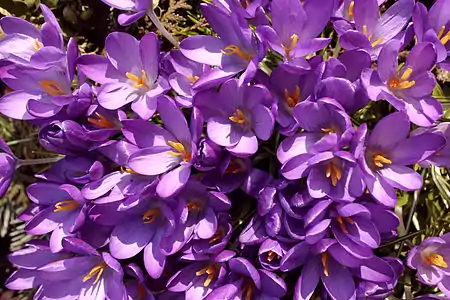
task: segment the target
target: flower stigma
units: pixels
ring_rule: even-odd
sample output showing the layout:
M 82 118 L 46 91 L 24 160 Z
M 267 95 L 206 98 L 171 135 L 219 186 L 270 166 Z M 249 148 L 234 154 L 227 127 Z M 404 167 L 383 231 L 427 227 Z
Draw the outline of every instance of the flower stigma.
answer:
M 286 45 L 282 44 L 282 48 L 283 48 L 285 52 L 285 56 L 288 61 L 291 57 L 290 56 L 291 52 L 297 44 L 299 40 L 299 39 L 298 35 L 294 33 L 290 37 L 291 42 L 289 46 L 284 46 Z
M 97 284 L 100 279 L 102 274 L 103 274 L 104 270 L 106 267 L 107 266 L 105 262 L 103 262 L 98 265 L 92 268 L 89 272 L 82 280 L 83 284 L 84 283 L 96 276 L 96 277 L 93 283 L 94 285 Z
M 54 205 L 55 209 L 54 208 L 53 212 L 66 211 L 75 209 L 79 207 L 79 203 L 74 200 L 64 200 L 59 202 L 58 202 Z
M 424 257 L 426 264 L 430 265 L 434 265 L 443 268 L 448 268 L 448 264 L 447 263 L 441 255 L 436 253 L 432 253 L 428 255 L 427 255 Z
M 40 39 L 36 38 L 35 39 L 35 45 L 33 47 L 35 51 L 36 49 L 36 51 L 44 47 L 43 43 L 38 40 Z
M 150 209 L 143 214 L 142 219 L 144 222 L 144 224 L 148 224 L 153 223 L 161 212 L 162 211 L 158 208 L 154 209 Z
M 347 234 L 349 233 L 348 231 L 345 223 L 344 220 L 348 222 L 351 226 L 352 224 L 353 226 L 354 222 L 350 217 L 344 217 L 338 216 L 336 219 L 340 226 L 342 231 Z
M 333 186 L 336 186 L 338 181 L 342 178 L 342 173 L 338 166 L 332 162 L 331 162 L 327 165 L 326 172 L 326 177 L 331 179 L 331 182 Z
M 275 258 L 280 259 L 281 259 L 281 256 L 276 253 L 272 251 L 269 251 L 267 254 L 267 260 L 269 263 L 273 261 Z
M 227 56 L 236 54 L 243 59 L 247 61 L 250 61 L 252 58 L 252 56 L 242 51 L 238 46 L 231 44 L 230 44 L 222 50 L 221 51 L 222 54 L 227 55 Z
M 183 160 L 183 161 L 188 162 L 192 159 L 192 154 L 187 151 L 186 150 L 183 144 L 182 144 L 178 142 L 168 141 L 168 144 L 177 152 L 173 151 L 168 152 L 169 155 L 176 156 L 181 156 Z
M 89 122 L 101 128 L 108 128 L 113 129 L 111 128 L 116 128 L 116 126 L 113 122 L 109 120 L 98 112 L 95 112 L 95 116 L 96 114 L 97 118 L 92 117 L 88 117 L 87 120 Z
M 246 125 L 248 123 L 246 118 L 244 114 L 241 109 L 236 109 L 236 110 L 235 114 L 229 117 L 229 121 L 230 120 L 235 123 Z
M 141 70 L 141 77 L 139 77 L 136 75 L 130 72 L 128 72 L 126 73 L 126 77 L 133 82 L 134 82 L 133 87 L 137 89 L 139 89 L 143 87 L 148 87 L 146 84 L 146 72 L 143 70 Z
M 392 164 L 392 161 L 381 154 L 375 154 L 373 157 L 373 161 L 374 165 L 381 168 L 384 167 L 384 164 Z
M 65 95 L 65 93 L 62 88 L 58 85 L 55 80 L 44 80 L 37 83 L 42 86 L 46 93 L 53 97 Z
M 325 253 L 322 253 L 321 258 L 322 265 L 324 270 L 324 274 L 327 278 L 329 276 L 328 267 L 328 256 L 327 252 L 323 252 Z
M 199 78 L 199 76 L 194 76 L 188 75 L 187 78 L 191 84 L 194 84 Z
M 395 77 L 390 79 L 388 83 L 389 87 L 395 89 L 399 89 L 401 90 L 410 88 L 415 85 L 415 81 L 408 81 L 413 71 L 411 68 L 407 68 L 400 77 L 401 78 Z
M 300 99 L 301 91 L 299 86 L 297 84 L 294 91 L 291 95 L 286 87 L 284 90 L 284 95 L 286 102 L 290 108 L 294 108 L 298 103 Z
M 205 281 L 204 282 L 204 287 L 208 287 L 212 281 L 216 277 L 217 269 L 215 265 L 213 264 L 209 264 L 209 265 L 202 269 L 196 272 L 196 276 L 201 276 L 205 274 L 207 274 L 207 277 Z

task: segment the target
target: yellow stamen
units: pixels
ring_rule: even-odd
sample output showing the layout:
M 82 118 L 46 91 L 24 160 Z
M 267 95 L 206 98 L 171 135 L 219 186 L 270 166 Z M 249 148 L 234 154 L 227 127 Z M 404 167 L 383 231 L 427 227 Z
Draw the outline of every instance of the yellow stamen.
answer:
M 362 29 L 362 33 L 367 36 L 367 25 L 363 25 Z M 370 41 L 370 36 L 369 39 Z
M 161 212 L 162 211 L 158 208 L 154 209 L 150 209 L 144 213 L 142 219 L 144 221 L 144 225 L 145 224 L 153 223 Z
M 328 256 L 326 252 L 324 253 L 322 253 L 321 259 L 323 268 L 324 270 L 324 274 L 327 278 L 329 276 L 328 267 Z
M 400 81 L 407 81 L 412 73 L 413 72 L 412 68 L 407 68 L 403 73 L 400 79 L 402 80 Z
M 276 253 L 272 251 L 269 251 L 267 254 L 267 260 L 269 263 L 273 261 L 273 259 L 277 258 L 278 259 L 282 258 Z
M 203 206 L 203 202 L 201 201 L 192 201 L 187 204 L 188 210 L 189 211 L 197 211 L 201 210 Z
M 242 124 L 244 125 L 247 124 L 247 120 L 244 114 L 240 109 L 236 109 L 236 113 L 233 115 L 229 117 L 229 121 L 230 120 L 235 123 Z
M 231 44 L 230 44 L 222 50 L 221 51 L 222 54 L 227 55 L 231 55 L 236 54 L 243 59 L 249 61 L 252 59 L 252 56 L 242 51 L 238 46 Z
M 252 280 L 247 280 L 243 285 L 241 288 L 242 292 L 242 295 L 246 295 L 245 296 L 244 300 L 251 300 L 252 297 L 255 290 L 255 286 Z
M 335 129 L 331 128 L 321 128 L 321 131 L 325 133 L 332 134 L 330 133 L 335 133 L 336 131 Z
M 192 158 L 192 154 L 186 151 L 184 145 L 178 142 L 168 141 L 168 143 L 171 147 L 177 151 L 177 152 L 172 151 L 168 152 L 169 155 L 176 156 L 181 156 L 183 160 L 183 161 L 187 162 L 191 160 Z
M 189 75 L 188 77 L 187 75 L 187 78 L 190 82 L 192 84 L 196 82 L 199 78 L 199 76 L 193 76 Z
M 348 234 L 348 231 L 346 227 L 342 217 L 338 216 L 337 219 L 338 222 L 341 228 L 341 229 L 344 233 Z
M 332 162 L 330 162 L 327 167 L 326 170 L 326 176 L 327 178 L 331 178 L 332 185 L 335 186 L 336 186 L 338 181 L 342 178 L 342 174 L 341 171 L 337 165 L 336 165 Z
M 133 82 L 137 83 L 132 86 L 137 89 L 144 87 L 144 86 L 147 87 L 146 82 L 146 72 L 143 70 L 141 70 L 141 77 L 139 77 L 136 75 L 130 72 L 126 72 L 126 77 Z
M 385 157 L 381 154 L 377 154 L 373 156 L 373 162 L 376 166 L 381 168 L 384 167 L 384 164 L 392 164 L 392 161 L 389 159 Z
M 206 274 L 208 275 L 204 283 L 204 287 L 208 287 L 212 281 L 216 276 L 217 270 L 215 265 L 213 264 L 211 264 L 196 272 L 196 276 L 200 276 Z
M 213 244 L 224 237 L 225 235 L 225 234 L 222 228 L 219 228 L 213 236 L 209 241 L 209 244 Z
M 295 87 L 294 93 L 292 94 L 289 93 L 287 89 L 288 88 L 285 88 L 284 93 L 285 99 L 287 103 L 290 108 L 294 108 L 298 103 L 299 102 L 301 93 L 300 88 L 297 84 Z
M 102 262 L 102 263 L 92 268 L 88 274 L 82 279 L 83 284 L 84 283 L 96 276 L 96 277 L 93 283 L 95 285 L 100 279 L 103 272 L 106 267 L 107 266 L 105 262 Z
M 89 117 L 87 118 L 88 122 L 89 122 L 101 128 L 116 128 L 116 125 L 98 112 L 95 112 L 95 114 L 98 118 Z
M 44 80 L 37 83 L 40 85 L 44 88 L 45 92 L 51 96 L 55 97 L 56 96 L 61 96 L 65 94 L 65 93 L 61 87 L 53 80 Z
M 372 47 L 375 47 L 382 42 L 384 38 L 382 37 L 373 42 L 371 42 Z M 368 39 L 371 40 L 371 38 Z
M 405 82 L 400 82 L 398 86 L 399 89 L 406 89 L 410 88 L 415 85 L 415 81 L 403 81 Z
M 71 210 L 75 209 L 79 207 L 79 203 L 74 200 L 65 200 L 58 202 L 54 205 L 55 209 L 52 211 L 55 212 Z
M 430 264 L 443 268 L 448 268 L 448 265 L 444 259 L 441 255 L 435 253 L 431 253 L 430 255 L 425 257 L 426 263 Z
M 450 39 L 450 30 L 445 36 L 440 39 L 441 43 L 445 46 Z
M 443 35 L 445 31 L 446 27 L 447 26 L 443 25 L 440 30 L 437 36 L 439 40 L 440 38 L 441 40 L 441 38 Z
M 33 47 L 35 51 L 36 49 L 36 51 L 44 47 L 43 43 L 42 43 L 37 39 L 39 38 L 35 38 L 35 45 Z
M 349 217 L 345 217 L 344 219 L 349 223 L 352 225 L 354 224 L 354 221 Z
M 282 44 L 282 48 L 283 48 L 285 52 L 285 56 L 288 61 L 291 57 L 290 56 L 291 52 L 297 44 L 299 40 L 299 39 L 298 35 L 294 33 L 295 34 L 292 34 L 290 38 L 291 40 L 291 42 L 289 46 L 284 46 L 286 45 Z
M 350 19 L 353 19 L 354 17 L 354 3 L 355 5 L 354 1 L 351 1 L 348 8 L 348 15 Z
M 125 173 L 134 174 L 140 174 L 136 172 L 130 168 L 126 168 L 122 166 L 120 168 L 121 172 Z

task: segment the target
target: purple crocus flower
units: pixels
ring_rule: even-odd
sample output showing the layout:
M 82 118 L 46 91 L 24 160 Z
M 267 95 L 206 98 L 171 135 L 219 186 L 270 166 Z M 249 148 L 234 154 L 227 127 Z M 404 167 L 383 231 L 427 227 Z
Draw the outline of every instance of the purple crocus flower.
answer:
M 258 64 L 264 57 L 266 52 L 262 44 L 256 39 L 246 21 L 242 15 L 234 13 L 229 14 L 219 8 L 209 4 L 202 3 L 200 6 L 203 14 L 214 31 L 217 33 L 218 37 L 210 36 L 192 36 L 185 39 L 181 42 L 180 47 L 181 53 L 188 58 L 199 63 L 221 67 L 209 73 L 204 80 L 211 78 L 220 78 L 227 79 L 241 71 L 245 70 L 244 74 L 240 77 L 241 82 L 248 82 L 252 80 L 258 68 Z
M 447 58 L 449 50 L 450 52 L 450 15 L 447 13 L 450 9 L 450 1 L 446 0 L 437 0 L 431 7 L 429 13 L 424 4 L 417 2 L 414 9 L 413 18 L 414 31 L 417 37 L 418 42 L 432 42 L 436 48 L 437 54 L 437 63 L 444 62 Z M 441 64 L 442 67 L 448 67 L 448 59 L 445 63 Z
M 69 236 L 76 232 L 82 227 L 85 222 L 87 211 L 89 207 L 87 202 L 82 196 L 80 191 L 74 186 L 66 184 L 62 185 L 51 183 L 40 182 L 30 185 L 27 189 L 27 194 L 32 202 L 36 204 L 34 216 L 28 221 L 25 227 L 26 232 L 30 234 L 44 234 L 52 232 L 50 239 L 50 246 L 53 252 L 62 251 L 62 241 L 64 237 Z
M 196 94 L 194 101 L 194 106 L 200 110 L 207 123 L 207 133 L 209 138 L 215 143 L 226 148 L 228 151 L 237 156 L 247 157 L 257 152 L 258 146 L 258 138 L 265 140 L 269 139 L 272 133 L 274 122 L 274 118 L 268 106 L 271 105 L 272 99 L 268 90 L 263 86 L 258 85 L 252 86 L 239 85 L 238 80 L 232 79 L 223 84 L 218 92 L 210 90 Z
M 174 91 L 179 95 L 174 98 L 182 107 L 192 107 L 192 98 L 196 91 L 199 87 L 210 86 L 216 86 L 217 83 L 213 79 L 203 80 L 202 75 L 210 71 L 210 67 L 209 66 L 198 63 L 187 58 L 178 50 L 174 50 L 170 52 L 168 59 L 176 73 L 170 74 L 169 81 L 170 85 Z M 219 84 L 222 80 L 219 77 Z
M 398 64 L 399 43 L 396 41 L 391 41 L 382 48 L 378 60 L 378 71 L 371 69 L 366 69 L 362 72 L 361 77 L 362 84 L 366 88 L 369 98 L 376 101 L 384 98 L 399 111 L 405 111 L 412 122 L 420 126 L 431 126 L 442 116 L 442 106 L 438 100 L 430 96 L 436 84 L 436 80 L 433 74 L 429 70 L 433 67 L 436 62 L 436 53 L 433 44 L 429 43 L 422 43 L 415 46 L 410 52 L 403 67 L 399 71 Z
M 131 120 L 124 123 L 123 133 L 130 140 L 141 149 L 133 153 L 128 160 L 128 164 L 133 171 L 145 175 L 157 175 L 162 174 L 156 190 L 159 196 L 164 197 L 169 197 L 181 190 L 189 179 L 191 172 L 191 166 L 195 160 L 196 150 L 197 126 L 197 122 L 202 123 L 202 120 L 196 118 L 194 113 L 191 126 L 192 132 L 189 128 L 186 120 L 183 114 L 176 105 L 173 100 L 166 96 L 158 99 L 158 111 L 166 129 L 160 127 L 155 124 L 138 120 Z
M 102 85 L 97 94 L 99 104 L 105 108 L 112 110 L 120 108 L 131 102 L 131 107 L 134 112 L 143 119 L 148 119 L 153 116 L 157 105 L 157 97 L 165 93 L 169 88 L 167 80 L 158 75 L 160 49 L 160 42 L 154 33 L 148 33 L 139 41 L 129 34 L 119 32 L 115 32 L 108 35 L 105 42 L 105 46 L 107 57 L 96 55 L 84 55 L 78 59 L 77 63 L 80 70 L 90 78 Z
M 123 13 L 119 15 L 118 20 L 119 24 L 123 26 L 127 26 L 135 22 L 147 14 L 148 11 L 153 10 L 153 4 L 154 0 L 121 0 L 117 1 L 113 0 L 101 0 L 106 4 L 114 8 L 125 11 L 129 11 L 127 13 Z
M 377 57 L 379 52 L 384 45 L 396 37 L 407 24 L 412 15 L 415 1 L 413 0 L 401 0 L 396 2 L 391 6 L 379 17 L 378 0 L 354 0 L 353 12 L 355 23 L 355 30 L 349 28 L 343 29 L 336 25 L 335 28 L 340 34 L 340 44 L 345 50 L 360 49 L 368 50 L 374 60 Z
M 217 288 L 206 297 L 205 300 L 226 299 L 232 299 L 236 298 L 247 299 L 281 299 L 286 293 L 287 287 L 283 280 L 275 274 L 269 271 L 255 268 L 248 260 L 238 257 L 240 258 L 233 258 L 228 261 L 230 272 L 228 279 L 228 283 L 221 287 Z
M 9 187 L 13 177 L 14 173 L 18 166 L 19 161 L 17 157 L 13 154 L 11 150 L 4 140 L 0 136 L 0 171 L 0 198 L 4 196 Z
M 450 296 L 449 292 L 450 274 L 448 262 L 450 264 L 450 234 L 448 233 L 440 237 L 431 237 L 424 240 L 420 245 L 415 247 L 408 253 L 407 262 L 409 267 L 417 271 L 418 279 L 425 284 L 430 285 L 436 285 L 448 296 Z
M 126 300 L 127 296 L 125 287 L 123 283 L 123 271 L 120 263 L 105 252 L 98 252 L 92 247 L 81 240 L 74 238 L 66 238 L 64 241 L 64 247 L 66 251 L 72 252 L 75 256 L 51 262 L 39 268 L 38 278 L 42 280 L 42 284 L 35 297 L 45 299 L 61 299 L 61 298 L 73 300 L 83 297 L 90 299 L 100 300 L 109 299 Z
M 14 265 L 19 268 L 6 280 L 5 286 L 9 289 L 14 290 L 23 290 L 36 288 L 44 281 L 40 278 L 38 269 L 52 262 L 71 257 L 69 253 L 65 252 L 53 253 L 50 248 L 49 241 L 45 240 L 33 240 L 25 244 L 26 248 L 16 251 L 8 255 L 8 260 Z
M 376 283 L 383 283 L 392 281 L 396 276 L 394 271 L 390 264 L 382 259 L 375 256 L 369 259 L 363 260 L 358 259 L 349 254 L 335 241 L 331 239 L 323 239 L 314 245 L 310 246 L 303 242 L 298 244 L 290 249 L 285 255 L 281 263 L 281 270 L 285 272 L 296 268 L 303 265 L 302 271 L 295 288 L 294 297 L 295 300 L 306 299 L 310 299 L 320 281 L 321 281 L 328 295 L 333 299 L 356 299 L 356 287 L 355 280 L 361 279 Z
M 74 94 L 71 87 L 74 78 L 76 58 L 78 57 L 78 46 L 73 38 L 69 41 L 67 53 L 55 47 L 44 47 L 37 51 L 29 65 L 24 65 L 16 64 L 7 70 L 7 75 L 1 79 L 11 88 L 16 91 L 4 95 L 0 100 L 0 112 L 5 115 L 12 118 L 25 120 L 50 118 L 56 115 L 66 106 L 74 102 L 78 101 L 78 95 Z
M 303 4 L 295 0 L 280 0 L 271 3 L 269 13 L 271 17 L 272 26 L 261 26 L 257 28 L 257 33 L 261 36 L 261 40 L 267 43 L 274 50 L 281 54 L 288 64 L 304 66 L 306 62 L 303 57 L 326 47 L 332 39 L 326 38 L 317 38 L 329 21 L 333 12 L 334 1 L 330 0 L 322 1 L 309 1 Z
M 272 239 L 266 239 L 261 245 L 258 252 L 258 258 L 261 265 L 264 269 L 271 271 L 275 271 L 279 269 L 281 264 L 281 260 L 282 260 L 285 254 L 289 249 L 286 244 Z
M 427 132 L 409 137 L 410 125 L 407 115 L 401 112 L 396 112 L 380 120 L 375 127 L 369 136 L 365 125 L 359 128 L 358 132 L 355 136 L 355 142 L 359 143 L 364 145 L 360 153 L 357 157 L 363 172 L 363 177 L 369 191 L 378 202 L 389 207 L 394 207 L 397 199 L 394 188 L 409 191 L 417 190 L 422 186 L 423 180 L 422 176 L 407 166 L 423 161 L 441 149 L 446 143 L 444 136 L 440 133 Z
M 205 299 L 215 288 L 222 286 L 223 282 L 226 280 L 227 270 L 226 262 L 236 255 L 235 251 L 225 250 L 215 255 L 198 255 L 185 255 L 180 258 L 184 261 L 191 263 L 188 266 L 180 270 L 168 280 L 167 285 L 168 290 L 174 292 L 184 292 L 186 299 L 199 300 Z
M 29 63 L 32 56 L 40 49 L 47 46 L 55 47 L 61 50 L 64 48 L 64 42 L 61 29 L 56 18 L 48 7 L 43 4 L 40 4 L 41 11 L 44 17 L 45 22 L 42 26 L 40 30 L 32 24 L 21 18 L 7 16 L 0 19 L 0 26 L 6 35 L 0 42 L 0 60 L 5 60 L 16 63 L 27 64 Z

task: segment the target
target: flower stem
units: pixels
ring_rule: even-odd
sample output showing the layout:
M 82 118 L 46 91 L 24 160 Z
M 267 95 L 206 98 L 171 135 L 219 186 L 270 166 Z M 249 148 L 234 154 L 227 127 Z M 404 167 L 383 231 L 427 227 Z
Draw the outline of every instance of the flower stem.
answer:
M 31 137 L 29 138 L 21 139 L 8 142 L 7 143 L 8 146 L 10 146 L 18 144 L 32 141 L 36 139 L 36 137 Z
M 176 47 L 178 48 L 179 47 L 179 43 L 165 28 L 159 20 L 155 13 L 153 9 L 150 9 L 147 13 L 147 15 L 156 27 L 164 37 Z
M 58 156 L 56 157 L 47 158 L 37 159 L 30 159 L 20 160 L 18 164 L 17 168 L 19 168 L 23 166 L 29 166 L 43 164 L 48 164 L 56 162 L 65 157 L 63 156 Z

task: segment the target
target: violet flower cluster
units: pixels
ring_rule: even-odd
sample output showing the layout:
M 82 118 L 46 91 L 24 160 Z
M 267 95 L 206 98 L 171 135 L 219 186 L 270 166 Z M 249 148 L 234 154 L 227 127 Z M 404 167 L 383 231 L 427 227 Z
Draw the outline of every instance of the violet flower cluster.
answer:
M 66 42 L 51 10 L 40 4 L 46 22 L 39 29 L 21 18 L 5 17 L 0 20 L 5 36 L 0 42 L 0 79 L 13 91 L 0 98 L 0 113 L 14 119 L 27 120 L 39 126 L 39 143 L 47 150 L 63 156 L 26 189 L 32 206 L 17 217 L 26 223 L 26 233 L 45 236 L 8 256 L 17 269 L 5 284 L 12 290 L 37 289 L 34 299 L 195 299 L 255 299 L 374 299 L 389 296 L 405 268 L 399 258 L 377 256 L 374 250 L 396 236 L 400 220 L 394 212 L 398 190 L 410 192 L 420 189 L 424 181 L 413 165 L 450 167 L 449 123 L 441 123 L 442 105 L 432 94 L 437 82 L 431 70 L 437 65 L 450 70 L 450 0 L 438 0 L 428 12 L 424 5 L 413 0 L 399 0 L 380 15 L 381 0 L 288 0 L 264 1 L 217 0 L 199 6 L 215 36 L 196 35 L 183 39 L 177 49 L 161 53 L 161 40 L 152 32 L 137 38 L 123 32 L 111 32 L 105 40 L 105 55 L 81 54 L 74 37 Z M 445 236 L 431 239 L 411 251 L 407 265 L 418 270 L 419 280 L 437 286 L 450 297 L 450 248 Z M 153 12 L 153 1 L 103 0 L 112 7 L 123 10 L 118 23 L 128 25 L 147 15 L 163 30 Z M 1 148 L 0 194 L 4 194 L 20 161 L 2 140 Z M 391 107 L 391 113 L 379 118 L 375 124 L 359 124 L 354 115 L 381 100 Z M 333 42 L 329 31 L 340 37 L 332 58 L 326 54 Z M 399 51 L 412 46 L 406 58 L 399 58 Z

